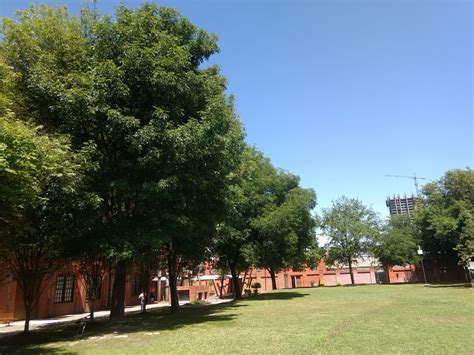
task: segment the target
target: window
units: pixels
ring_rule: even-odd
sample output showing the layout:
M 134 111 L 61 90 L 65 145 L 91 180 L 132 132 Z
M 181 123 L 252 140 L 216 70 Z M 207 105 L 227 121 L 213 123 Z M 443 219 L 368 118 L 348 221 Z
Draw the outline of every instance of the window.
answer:
M 62 275 L 57 278 L 55 297 L 55 303 L 61 303 L 72 302 L 73 298 L 74 284 L 74 275 Z
M 134 275 L 132 282 L 132 296 L 137 296 L 142 292 L 141 288 L 141 281 L 139 275 Z

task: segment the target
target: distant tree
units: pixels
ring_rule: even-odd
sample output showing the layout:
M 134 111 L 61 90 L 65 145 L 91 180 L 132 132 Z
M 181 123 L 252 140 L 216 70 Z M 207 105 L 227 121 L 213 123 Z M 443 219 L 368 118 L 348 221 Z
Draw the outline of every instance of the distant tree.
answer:
M 266 268 L 271 276 L 273 289 L 277 289 L 276 274 L 279 270 L 287 268 L 299 269 L 307 265 L 314 265 L 317 247 L 315 232 L 316 221 L 311 212 L 316 204 L 316 196 L 314 190 L 299 188 L 299 177 L 282 171 L 278 171 L 273 177 L 266 193 L 272 197 L 271 201 L 265 206 L 263 213 L 252 222 L 255 235 L 253 243 L 253 253 L 255 265 Z
M 443 264 L 457 263 L 466 269 L 466 277 L 468 277 L 467 267 L 469 262 L 474 260 L 474 171 L 469 168 L 463 170 L 451 170 L 445 173 L 443 177 L 437 181 L 425 185 L 423 189 L 424 198 L 419 200 L 415 214 L 415 221 L 421 235 L 423 248 L 427 255 L 433 255 Z
M 372 249 L 374 255 L 382 265 L 388 276 L 388 272 L 390 267 L 398 265 L 402 266 L 408 264 L 414 263 L 418 260 L 417 253 L 417 234 L 415 226 L 411 219 L 408 215 L 401 215 L 399 216 L 392 216 L 384 227 L 383 230 L 374 241 Z
M 326 246 L 328 250 L 327 257 L 328 264 L 337 263 L 343 263 L 348 265 L 351 278 L 351 283 L 355 284 L 352 265 L 352 259 L 366 255 L 369 251 L 371 241 L 376 238 L 380 231 L 380 223 L 378 217 L 374 211 L 363 205 L 361 201 L 357 199 L 351 199 L 346 197 L 342 197 L 333 202 L 332 208 L 323 210 L 323 215 L 322 224 L 324 232 L 329 239 Z

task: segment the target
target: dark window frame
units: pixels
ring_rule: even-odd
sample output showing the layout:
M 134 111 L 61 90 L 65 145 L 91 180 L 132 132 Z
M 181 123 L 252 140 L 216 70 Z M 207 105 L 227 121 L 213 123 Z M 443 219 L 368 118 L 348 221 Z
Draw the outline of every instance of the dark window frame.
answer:
M 73 302 L 74 298 L 75 284 L 75 274 L 62 274 L 57 277 L 56 281 L 56 285 L 54 299 L 54 303 L 57 304 L 65 303 L 69 303 Z

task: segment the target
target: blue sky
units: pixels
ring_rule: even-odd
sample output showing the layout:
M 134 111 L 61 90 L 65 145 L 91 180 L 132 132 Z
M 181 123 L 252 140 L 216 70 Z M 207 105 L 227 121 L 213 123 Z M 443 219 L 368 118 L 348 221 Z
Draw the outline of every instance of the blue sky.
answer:
M 410 1 L 406 0 L 340 1 L 243 1 L 228 0 L 184 1 L 163 0 L 158 4 L 174 7 L 196 24 L 219 35 L 221 52 L 210 61 L 219 64 L 223 73 L 228 79 L 228 91 L 236 96 L 238 110 L 247 132 L 247 141 L 260 149 L 279 167 L 299 175 L 303 186 L 315 188 L 318 196 L 318 210 L 331 206 L 331 201 L 342 195 L 359 198 L 385 217 L 389 214 L 385 204 L 386 195 L 415 193 L 412 179 L 388 178 L 384 174 L 409 175 L 415 174 L 432 180 L 439 179 L 447 169 L 474 167 L 473 86 L 473 5 L 471 1 Z M 0 16 L 13 16 L 15 11 L 35 1 L 0 0 Z M 111 13 L 119 1 L 99 0 L 99 9 Z M 45 1 L 49 4 L 66 4 L 76 14 L 82 1 Z M 131 7 L 138 6 L 142 1 L 121 1 Z

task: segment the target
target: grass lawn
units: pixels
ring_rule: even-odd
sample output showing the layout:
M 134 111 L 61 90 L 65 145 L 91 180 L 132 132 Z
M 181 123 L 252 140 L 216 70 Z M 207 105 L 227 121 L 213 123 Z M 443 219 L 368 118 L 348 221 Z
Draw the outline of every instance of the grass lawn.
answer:
M 372 286 L 311 288 L 284 290 L 261 295 L 251 299 L 222 305 L 206 306 L 186 306 L 177 314 L 169 314 L 167 310 L 157 310 L 148 314 L 127 316 L 124 322 L 113 325 L 103 322 L 89 328 L 82 338 L 76 339 L 73 335 L 78 326 L 32 333 L 26 340 L 22 335 L 0 340 L 0 353 L 16 351 L 20 353 L 35 352 L 100 353 L 180 353 L 185 354 L 208 353 L 217 354 L 240 353 L 319 353 L 428 354 L 474 354 L 474 289 L 464 287 L 425 287 L 421 285 L 370 285 Z

